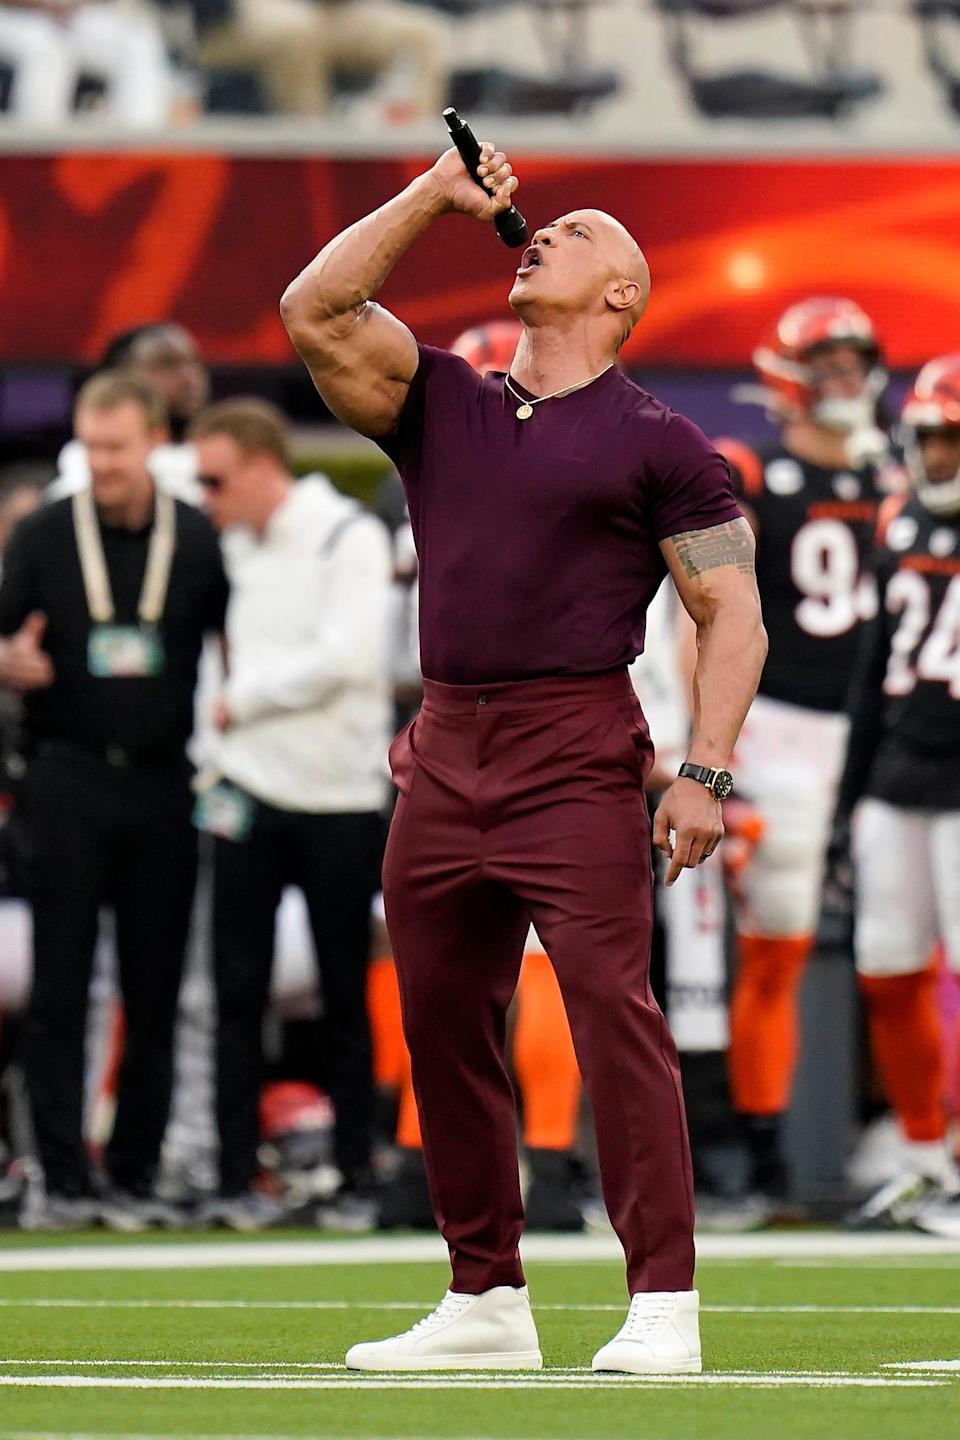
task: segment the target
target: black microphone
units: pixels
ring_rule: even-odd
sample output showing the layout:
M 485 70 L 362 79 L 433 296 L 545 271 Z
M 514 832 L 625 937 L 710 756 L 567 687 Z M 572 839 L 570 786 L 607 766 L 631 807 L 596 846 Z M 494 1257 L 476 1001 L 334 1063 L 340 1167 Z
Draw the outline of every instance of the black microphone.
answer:
M 454 144 L 462 158 L 468 174 L 489 198 L 490 192 L 477 173 L 477 167 L 482 163 L 480 146 L 468 125 L 464 122 L 453 107 L 447 107 L 442 113 Z M 529 239 L 529 232 L 525 219 L 512 204 L 508 209 L 497 214 L 493 219 L 497 232 L 506 245 L 514 249 L 526 245 Z

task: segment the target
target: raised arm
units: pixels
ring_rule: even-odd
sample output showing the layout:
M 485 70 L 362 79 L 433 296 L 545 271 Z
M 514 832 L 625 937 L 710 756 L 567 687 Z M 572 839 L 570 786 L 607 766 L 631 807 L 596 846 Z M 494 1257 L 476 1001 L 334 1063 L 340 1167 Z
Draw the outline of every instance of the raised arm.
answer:
M 676 534 L 660 544 L 684 606 L 697 625 L 697 660 L 693 680 L 692 734 L 687 758 L 694 764 L 710 768 L 727 768 L 742 724 L 755 694 L 767 651 L 754 570 L 755 540 L 747 520 L 736 519 L 711 528 Z M 719 804 L 702 784 L 692 779 L 677 779 L 663 797 L 654 821 L 654 841 L 671 859 L 666 882 L 671 885 L 683 868 L 692 868 L 712 853 L 724 833 Z
M 469 177 L 456 149 L 447 150 L 432 168 L 415 179 L 404 191 L 333 239 L 287 289 L 280 304 L 284 323 L 322 398 L 338 419 L 371 438 L 389 434 L 395 427 L 419 360 L 415 339 L 406 326 L 372 299 L 409 246 L 443 214 L 457 210 L 486 221 L 510 206 L 517 182 L 503 153 L 485 143 L 478 172 L 489 192 L 487 196 Z

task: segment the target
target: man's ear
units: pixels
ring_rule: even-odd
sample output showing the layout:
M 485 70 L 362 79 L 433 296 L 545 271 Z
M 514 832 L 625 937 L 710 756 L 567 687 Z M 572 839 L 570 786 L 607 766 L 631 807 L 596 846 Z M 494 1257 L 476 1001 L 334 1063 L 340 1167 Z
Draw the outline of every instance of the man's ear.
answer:
M 639 302 L 641 298 L 641 286 L 636 282 L 625 278 L 621 278 L 610 283 L 605 294 L 606 303 L 615 311 L 625 311 L 632 310 Z

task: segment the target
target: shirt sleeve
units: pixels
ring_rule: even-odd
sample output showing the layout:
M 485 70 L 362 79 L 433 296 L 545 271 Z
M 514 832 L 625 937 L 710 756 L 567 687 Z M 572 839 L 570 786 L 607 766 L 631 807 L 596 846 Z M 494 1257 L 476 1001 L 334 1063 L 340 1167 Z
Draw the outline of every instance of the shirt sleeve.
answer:
M 443 376 L 462 369 L 477 382 L 475 373 L 465 360 L 439 348 L 418 344 L 418 366 L 410 385 L 394 431 L 385 436 L 377 437 L 376 442 L 394 463 L 405 481 L 415 478 L 419 465 L 422 436 L 432 393 Z
M 37 596 L 30 528 L 22 523 L 14 530 L 2 559 L 2 582 L 0 586 L 0 636 L 9 636 L 17 632 L 31 611 L 43 608 Z
M 326 564 L 331 566 L 329 591 L 311 639 L 282 649 L 273 659 L 231 674 L 224 690 L 233 721 L 241 725 L 271 714 L 309 710 L 322 704 L 341 687 L 375 681 L 388 673 L 388 614 L 392 568 L 388 535 L 376 517 L 364 515 L 345 528 Z
M 736 500 L 727 463 L 698 427 L 684 417 L 672 413 L 667 420 L 649 498 L 649 504 L 654 534 L 658 541 L 689 531 L 714 527 L 742 517 L 742 512 Z
M 722 436 L 714 439 L 712 444 L 726 462 L 730 473 L 732 486 L 736 499 L 754 505 L 764 489 L 764 467 L 761 458 L 751 446 L 733 437 Z

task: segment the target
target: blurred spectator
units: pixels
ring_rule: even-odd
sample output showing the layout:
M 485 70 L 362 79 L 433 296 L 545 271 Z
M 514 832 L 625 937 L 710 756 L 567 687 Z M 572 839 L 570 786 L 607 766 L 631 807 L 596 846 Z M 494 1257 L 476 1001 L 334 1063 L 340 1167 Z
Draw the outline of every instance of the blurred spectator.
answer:
M 218 1121 L 221 1145 L 220 1203 L 210 1207 L 210 1217 L 237 1228 L 253 1229 L 276 1218 L 279 1209 L 251 1191 L 256 1170 L 262 1027 L 274 957 L 275 921 L 284 886 L 297 885 L 306 899 L 319 967 L 323 1005 L 322 1050 L 317 1063 L 335 1108 L 335 1159 L 344 1181 L 328 1219 L 358 1229 L 374 1219 L 368 1190 L 372 1109 L 370 1036 L 365 1001 L 372 898 L 378 884 L 390 717 L 389 665 L 386 650 L 391 563 L 388 537 L 380 522 L 318 475 L 293 483 L 284 419 L 259 400 L 220 403 L 199 417 L 191 429 L 210 515 L 221 532 L 233 590 L 227 620 L 229 675 L 215 715 L 223 736 L 210 784 L 201 797 L 201 823 L 216 835 L 214 922 L 217 999 Z
M 15 824 L 9 823 L 16 777 L 7 771 L 7 758 L 18 747 L 21 719 L 21 698 L 9 688 L 0 685 L 0 1217 L 14 1218 L 22 1189 L 22 1172 L 7 1169 L 8 1161 L 17 1154 L 17 1118 L 13 1112 L 23 1107 L 19 1084 L 11 1083 L 10 1067 L 17 1056 L 18 1020 L 29 994 L 32 964 L 29 909 L 20 896 L 22 868 Z M 17 465 L 6 468 L 0 476 L 0 568 L 4 551 L 16 524 L 42 503 L 44 466 Z
M 190 504 L 200 503 L 194 449 L 183 441 L 186 427 L 208 398 L 210 377 L 191 334 L 178 324 L 161 320 L 133 327 L 111 337 L 99 362 L 103 371 L 123 371 L 148 383 L 167 405 L 167 429 L 147 460 L 151 476 L 159 488 Z M 164 1154 L 163 1190 L 166 1195 L 184 1191 L 184 1185 L 171 1183 L 171 1173 L 199 1175 L 212 1148 L 212 1122 L 203 1081 L 212 1065 L 205 1065 L 213 1029 L 209 955 L 206 937 L 209 906 L 201 856 L 201 878 L 185 976 L 180 995 L 177 1044 L 180 1060 Z M 104 913 L 92 984 L 88 1033 L 88 1072 L 95 1076 L 101 1052 L 123 1013 L 117 993 L 117 969 L 111 917 Z M 210 747 L 210 711 L 223 674 L 219 640 L 211 634 L 203 646 L 195 708 L 195 728 L 187 753 L 197 767 L 203 764 Z M 58 476 L 45 493 L 48 502 L 78 493 L 90 486 L 90 464 L 83 441 L 75 437 L 64 446 L 58 458 Z M 91 1107 L 94 1113 L 110 1108 L 109 1095 Z
M 177 445 L 183 444 L 189 424 L 207 402 L 210 387 L 209 374 L 193 336 L 182 326 L 172 321 L 155 321 L 122 332 L 112 338 L 103 356 L 102 369 L 125 369 L 141 376 L 160 394 L 167 406 L 169 437 Z
M 0 477 L 0 579 L 2 579 L 4 554 L 16 526 L 43 503 L 43 486 L 37 472 L 38 467 L 30 465 L 10 466 Z M 19 745 L 22 716 L 22 700 L 15 690 L 0 684 L 0 817 L 5 817 L 12 804 L 11 792 L 15 778 L 7 768 Z M 17 868 L 11 849 L 11 833 L 4 827 L 0 832 L 0 867 Z
M 198 34 L 198 58 L 205 67 L 249 67 L 259 75 L 269 103 L 276 112 L 315 117 L 331 109 L 333 71 L 338 69 L 381 76 L 397 71 L 403 94 L 395 97 L 408 105 L 410 114 L 436 116 L 446 101 L 445 25 L 441 17 L 401 0 L 185 0 L 194 15 Z
M 28 880 L 34 920 L 34 984 L 28 1019 L 26 1065 L 38 1150 L 45 1177 L 45 1194 L 31 1193 L 20 1219 L 25 1228 L 63 1229 L 101 1217 L 120 1228 L 135 1229 L 161 1217 L 151 1195 L 170 1102 L 172 1034 L 196 869 L 196 848 L 185 746 L 191 730 L 198 658 L 204 632 L 222 629 L 227 584 L 215 535 L 204 515 L 155 489 L 147 468 L 148 455 L 164 434 L 163 404 L 139 378 L 105 373 L 90 380 L 78 396 L 75 425 L 90 457 L 93 485 L 72 498 L 44 507 L 23 521 L 8 547 L 0 598 L 0 680 L 25 693 L 28 766 L 22 789 L 21 816 L 29 848 Z M 113 1192 L 98 1205 L 82 1139 L 84 1037 L 99 909 L 112 907 L 127 1028 L 115 1122 L 104 1160 Z
M 27 464 L 7 467 L 0 477 L 0 565 L 2 565 L 2 557 L 13 531 L 18 523 L 42 503 L 46 473 L 45 468 Z
M 103 0 L 0 0 L 0 56 L 14 71 L 11 107 L 13 117 L 29 125 L 48 127 L 65 124 L 72 112 L 80 76 L 92 76 L 105 82 L 104 117 L 114 123 L 137 128 L 159 128 L 167 118 L 170 102 L 171 76 L 160 28 L 154 16 L 144 7 Z
M 160 487 L 189 503 L 199 503 L 200 493 L 196 481 L 196 462 L 192 447 L 184 443 L 186 429 L 207 401 L 210 385 L 209 374 L 192 335 L 177 323 L 162 321 L 139 326 L 114 336 L 100 361 L 104 370 L 122 370 L 140 377 L 156 390 L 166 405 L 169 436 L 150 454 L 149 465 L 152 477 Z M 90 466 L 82 442 L 75 437 L 62 449 L 58 462 L 59 476 L 50 489 L 49 499 L 57 499 L 86 487 L 90 482 Z

